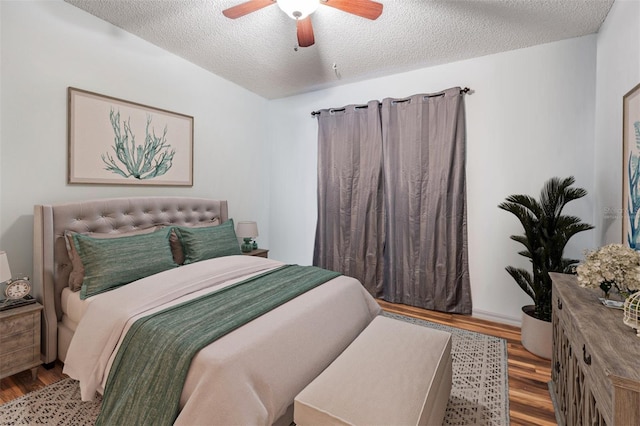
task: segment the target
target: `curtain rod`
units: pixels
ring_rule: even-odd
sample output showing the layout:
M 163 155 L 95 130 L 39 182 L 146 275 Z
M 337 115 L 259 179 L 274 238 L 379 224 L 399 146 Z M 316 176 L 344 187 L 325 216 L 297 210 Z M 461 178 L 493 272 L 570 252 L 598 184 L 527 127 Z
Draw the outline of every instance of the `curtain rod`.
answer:
M 460 94 L 466 94 L 470 92 L 472 90 L 468 87 L 464 87 L 466 88 L 460 89 Z M 320 111 L 312 111 L 311 114 L 312 118 L 313 117 L 320 114 Z M 332 111 L 344 111 L 344 108 L 333 108 Z M 362 106 L 358 106 L 355 108 L 366 108 L 367 106 L 368 105 L 364 105 Z

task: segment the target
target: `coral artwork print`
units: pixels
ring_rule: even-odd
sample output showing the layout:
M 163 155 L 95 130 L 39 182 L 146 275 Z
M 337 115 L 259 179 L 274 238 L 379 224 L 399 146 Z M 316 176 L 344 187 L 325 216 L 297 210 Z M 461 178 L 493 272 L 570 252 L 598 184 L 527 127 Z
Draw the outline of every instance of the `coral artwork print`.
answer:
M 640 249 L 640 188 L 639 184 L 640 174 L 640 120 L 633 123 L 635 134 L 635 150 L 630 150 L 627 164 L 628 182 L 629 188 L 627 208 L 628 220 L 628 229 L 627 240 L 629 247 L 637 250 Z
M 143 186 L 193 186 L 193 174 L 194 120 L 193 116 L 75 88 L 68 87 L 68 184 L 97 184 Z
M 132 178 L 140 180 L 151 179 L 164 175 L 172 167 L 175 151 L 167 141 L 168 130 L 166 124 L 160 137 L 151 126 L 152 118 L 151 114 L 147 114 L 145 142 L 140 144 L 136 143 L 136 137 L 131 128 L 130 117 L 125 121 L 121 121 L 120 112 L 111 108 L 109 116 L 114 135 L 113 156 L 108 152 L 101 155 L 106 170 L 126 178 Z

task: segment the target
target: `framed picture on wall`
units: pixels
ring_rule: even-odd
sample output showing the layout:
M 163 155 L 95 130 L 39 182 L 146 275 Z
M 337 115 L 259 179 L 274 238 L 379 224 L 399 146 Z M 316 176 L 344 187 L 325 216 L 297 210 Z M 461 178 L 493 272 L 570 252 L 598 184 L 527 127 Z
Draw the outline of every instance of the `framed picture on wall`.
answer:
M 632 248 L 640 251 L 640 83 L 623 96 L 623 241 Z
M 193 186 L 193 139 L 194 119 L 190 116 L 148 106 L 70 87 L 68 91 L 68 183 L 75 184 L 153 185 L 176 186 Z

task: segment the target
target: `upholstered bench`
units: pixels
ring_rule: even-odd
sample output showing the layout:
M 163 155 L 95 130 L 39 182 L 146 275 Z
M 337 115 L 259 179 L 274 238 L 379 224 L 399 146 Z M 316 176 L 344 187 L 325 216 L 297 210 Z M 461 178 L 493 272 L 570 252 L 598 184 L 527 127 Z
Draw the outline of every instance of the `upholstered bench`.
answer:
M 449 333 L 378 315 L 371 323 L 341 355 L 312 382 L 296 396 L 294 403 L 294 422 L 298 425 L 441 425 L 443 421 L 452 383 L 451 337 Z

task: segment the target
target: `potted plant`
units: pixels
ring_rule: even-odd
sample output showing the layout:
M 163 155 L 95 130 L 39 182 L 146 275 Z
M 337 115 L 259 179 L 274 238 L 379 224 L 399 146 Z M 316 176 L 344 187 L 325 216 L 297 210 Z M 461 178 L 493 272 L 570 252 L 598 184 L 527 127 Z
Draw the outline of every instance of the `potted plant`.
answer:
M 593 228 L 592 224 L 582 223 L 578 217 L 562 215 L 562 211 L 566 204 L 574 200 L 584 197 L 587 193 L 584 189 L 571 187 L 575 181 L 574 176 L 562 179 L 555 177 L 547 181 L 541 191 L 539 201 L 528 195 L 511 195 L 497 207 L 515 215 L 520 221 L 524 230 L 524 235 L 511 235 L 511 239 L 522 244 L 526 248 L 518 253 L 529 259 L 532 267 L 532 273 L 524 269 L 510 266 L 506 267 L 507 272 L 512 276 L 521 289 L 533 299 L 534 305 L 523 306 L 522 326 L 521 330 L 523 347 L 531 352 L 547 359 L 551 359 L 551 341 L 552 283 L 549 272 L 569 272 L 571 266 L 579 260 L 563 258 L 564 249 L 571 236 Z

